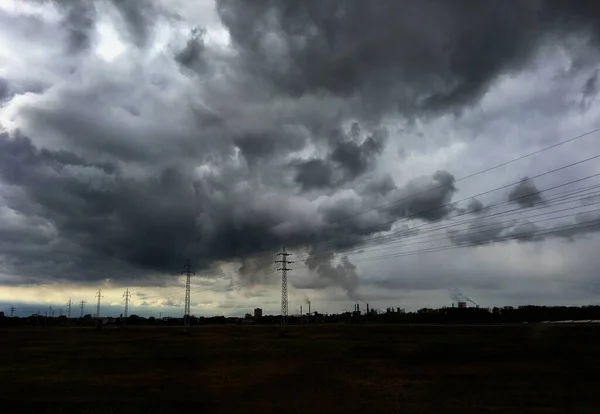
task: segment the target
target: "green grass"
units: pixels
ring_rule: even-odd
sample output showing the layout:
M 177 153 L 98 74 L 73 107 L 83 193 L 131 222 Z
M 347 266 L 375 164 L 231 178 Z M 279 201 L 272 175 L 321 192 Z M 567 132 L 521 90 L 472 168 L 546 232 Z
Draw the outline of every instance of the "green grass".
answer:
M 182 335 L 177 328 L 86 329 L 78 328 L 0 330 L 0 404 L 3 412 L 164 413 L 187 407 L 198 412 L 290 413 L 483 412 L 597 412 L 600 402 L 594 379 L 600 367 L 600 355 L 597 351 L 600 326 L 360 326 L 327 325 L 323 326 L 291 326 L 288 337 L 279 339 L 276 327 L 254 326 L 193 327 L 191 336 Z

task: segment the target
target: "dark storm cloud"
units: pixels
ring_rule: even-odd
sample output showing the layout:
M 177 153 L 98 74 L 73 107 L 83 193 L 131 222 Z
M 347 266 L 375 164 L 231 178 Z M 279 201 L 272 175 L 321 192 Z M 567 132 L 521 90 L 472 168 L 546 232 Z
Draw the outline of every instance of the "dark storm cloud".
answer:
M 359 300 L 358 287 L 359 278 L 356 271 L 356 266 L 345 256 L 341 257 L 339 264 L 335 265 L 331 264 L 334 258 L 333 252 L 329 254 L 311 255 L 305 262 L 309 270 L 317 278 L 313 280 L 300 285 L 296 284 L 295 287 L 300 288 L 320 288 L 332 286 L 338 286 L 344 289 L 349 298 L 353 300 Z M 316 253 L 313 249 L 310 254 Z
M 514 239 L 520 242 L 526 242 L 539 241 L 544 239 L 544 235 L 538 236 L 537 233 L 540 229 L 535 223 L 525 222 L 518 225 L 514 226 L 511 230 L 506 233 L 506 239 Z
M 318 159 L 314 159 L 301 162 L 296 166 L 297 173 L 295 179 L 295 181 L 301 185 L 304 190 L 312 189 L 316 189 L 328 187 L 333 184 L 332 179 L 333 173 L 331 168 L 324 160 Z
M 420 177 L 412 180 L 400 191 L 396 192 L 399 199 L 409 198 L 400 203 L 396 203 L 387 209 L 393 215 L 399 217 L 406 217 L 408 216 L 429 221 L 435 221 L 444 218 L 454 210 L 454 206 L 448 205 L 457 189 L 454 185 L 455 178 L 450 172 L 439 170 L 431 178 L 427 177 Z
M 297 171 L 295 181 L 301 185 L 303 189 L 323 188 L 331 186 L 337 187 L 362 175 L 374 166 L 384 147 L 387 136 L 387 132 L 381 129 L 363 138 L 359 123 L 354 123 L 346 134 L 338 129 L 332 134 L 329 140 L 330 151 L 326 159 L 314 159 L 298 163 L 296 167 Z
M 473 198 L 475 199 L 470 200 L 468 205 L 467 207 L 467 211 L 468 213 L 479 214 L 483 212 L 484 206 L 482 202 L 477 199 Z
M 8 81 L 0 77 L 0 103 L 4 102 L 3 101 L 8 99 L 10 93 Z
M 520 68 L 537 49 L 548 34 L 595 29 L 600 18 L 594 1 L 582 1 L 570 7 L 559 1 L 513 1 L 508 9 L 503 2 L 473 0 L 469 1 L 408 1 L 368 2 L 357 0 L 310 1 L 295 2 L 218 0 L 218 11 L 243 59 L 246 70 L 257 74 L 285 93 L 296 96 L 314 93 L 327 93 L 345 97 L 360 96 L 362 115 L 378 115 L 395 109 L 407 113 L 420 109 L 430 111 L 455 109 L 472 102 L 482 95 L 496 76 Z
M 206 68 L 207 63 L 203 53 L 205 50 L 205 46 L 203 38 L 205 31 L 198 29 L 193 29 L 191 35 L 184 48 L 175 55 L 175 59 L 179 64 L 196 72 L 199 73 L 203 72 Z
M 96 14 L 95 3 L 92 1 L 73 0 L 67 2 L 63 1 L 59 2 L 55 2 L 59 7 L 65 10 L 63 24 L 69 34 L 68 41 L 68 50 L 71 52 L 77 52 L 87 50 L 92 43 L 95 35 Z
M 65 278 L 75 281 L 92 280 L 109 277 L 116 282 L 143 277 L 147 283 L 153 274 L 173 274 L 189 256 L 197 268 L 209 268 L 214 261 L 225 261 L 271 251 L 285 242 L 291 248 L 323 240 L 332 241 L 335 246 L 358 242 L 367 235 L 390 229 L 393 222 L 412 209 L 425 209 L 439 197 L 445 199 L 453 190 L 434 193 L 433 197 L 412 201 L 393 215 L 386 211 L 346 218 L 369 205 L 357 195 L 356 204 L 342 200 L 338 203 L 323 204 L 318 211 L 325 222 L 302 222 L 302 218 L 278 204 L 260 203 L 261 197 L 251 188 L 238 193 L 229 188 L 229 177 L 225 175 L 194 176 L 190 171 L 172 166 L 160 168 L 145 176 L 136 178 L 130 177 L 116 164 L 105 162 L 94 162 L 67 151 L 54 151 L 36 148 L 28 138 L 19 135 L 13 138 L 3 134 L 0 138 L 0 180 L 18 190 L 5 197 L 6 206 L 46 228 L 46 232 L 40 232 L 31 222 L 27 228 L 14 231 L 9 239 L 21 241 L 17 249 L 5 239 L 2 255 L 10 254 L 11 260 L 5 263 L 10 269 L 24 275 L 44 274 L 54 279 Z M 357 274 L 349 262 L 345 261 L 340 266 L 329 269 L 324 263 L 322 269 L 328 280 L 337 281 L 352 295 L 351 282 Z M 438 172 L 432 179 L 423 178 L 409 184 L 410 189 L 402 188 L 386 193 L 390 198 L 407 191 L 422 190 L 447 178 L 447 173 Z M 253 278 L 265 265 L 249 258 L 240 271 L 241 278 Z
M 466 230 L 448 230 L 450 240 L 455 244 L 460 245 L 466 244 L 469 245 L 480 245 L 492 243 L 496 241 L 506 228 L 506 226 L 502 223 L 497 222 L 493 219 L 477 218 L 470 223 Z
M 109 0 L 119 12 L 125 22 L 127 28 L 127 32 L 135 45 L 139 47 L 145 47 L 153 30 L 153 26 L 158 15 L 158 11 L 154 0 L 147 0 L 142 2 L 138 1 L 122 0 Z
M 524 208 L 528 208 L 545 203 L 544 199 L 533 181 L 527 177 L 524 177 L 510 192 L 508 198 L 509 202 L 515 203 Z
M 68 49 L 71 53 L 87 50 L 93 44 L 96 34 L 95 30 L 98 17 L 98 6 L 103 6 L 108 3 L 114 7 L 120 16 L 120 22 L 124 29 L 122 33 L 126 35 L 131 42 L 138 47 L 146 47 L 154 30 L 153 26 L 160 15 L 167 17 L 166 13 L 158 8 L 154 0 L 139 1 L 119 0 L 70 0 L 66 1 L 60 0 L 52 0 L 63 13 L 62 25 L 68 31 Z M 46 0 L 34 0 L 41 3 Z
M 598 92 L 598 76 L 600 69 L 596 69 L 590 77 L 586 81 L 582 89 L 582 93 L 581 104 L 582 110 L 586 111 L 591 105 L 593 101 L 596 97 Z
M 338 164 L 344 171 L 347 179 L 352 180 L 365 172 L 374 161 L 376 156 L 380 154 L 384 147 L 385 140 L 387 135 L 386 131 L 380 130 L 369 136 L 361 143 L 357 142 L 361 133 L 359 123 L 354 123 L 347 137 L 342 138 L 337 134 L 334 136 L 332 145 L 333 149 L 330 155 L 331 161 Z
M 65 77 L 38 97 L 28 97 L 16 105 L 16 122 L 30 137 L 0 135 L 0 172 L 2 199 L 12 212 L 1 218 L 7 236 L 0 244 L 2 264 L 15 274 L 82 281 L 110 278 L 120 281 L 142 278 L 148 283 L 160 283 L 152 276 L 176 273 L 190 256 L 196 269 L 209 269 L 214 263 L 242 258 L 241 278 L 249 283 L 267 265 L 253 255 L 271 252 L 283 243 L 294 249 L 328 241 L 335 249 L 361 242 L 367 236 L 390 229 L 404 218 L 434 221 L 447 217 L 455 208 L 449 205 L 456 190 L 452 173 L 445 171 L 414 179 L 401 187 L 378 169 L 388 139 L 377 122 L 383 114 L 399 111 L 407 116 L 454 110 L 477 100 L 498 76 L 521 68 L 552 27 L 585 30 L 595 14 L 565 5 L 565 24 L 559 26 L 554 3 L 515 1 L 509 9 L 501 2 L 466 1 L 430 2 L 305 1 L 220 1 L 218 8 L 238 53 L 214 51 L 202 31 L 194 31 L 183 43 L 157 58 L 140 53 L 150 45 L 162 9 L 154 2 L 116 0 L 56 2 L 62 12 L 70 51 L 89 50 L 95 40 L 99 5 L 112 4 L 116 8 L 109 17 L 127 46 L 136 45 L 135 53 L 112 63 L 81 54 L 80 76 Z M 306 261 L 318 279 L 314 286 L 341 286 L 355 298 L 358 271 L 346 257 L 336 266 L 332 256 Z M 326 189 L 316 201 L 300 191 Z M 312 150 L 309 160 L 299 160 L 306 149 Z M 494 238 L 489 233 L 477 242 L 488 243 Z M 580 19 L 580 25 L 570 25 L 573 15 Z M 359 120 L 346 131 L 345 124 Z

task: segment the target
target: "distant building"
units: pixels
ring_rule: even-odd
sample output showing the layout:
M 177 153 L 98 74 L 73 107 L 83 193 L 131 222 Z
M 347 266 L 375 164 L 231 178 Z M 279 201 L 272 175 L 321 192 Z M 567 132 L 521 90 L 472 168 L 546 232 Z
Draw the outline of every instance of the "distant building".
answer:
M 257 320 L 262 318 L 263 314 L 263 310 L 260 308 L 255 308 L 254 311 L 254 319 Z
M 458 308 L 467 308 L 467 303 L 465 302 L 458 302 Z

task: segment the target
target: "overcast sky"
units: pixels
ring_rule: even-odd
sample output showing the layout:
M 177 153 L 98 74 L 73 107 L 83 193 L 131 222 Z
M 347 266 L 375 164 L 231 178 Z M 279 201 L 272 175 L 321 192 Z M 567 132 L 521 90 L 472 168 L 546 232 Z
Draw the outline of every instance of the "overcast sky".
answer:
M 0 5 L 0 308 L 16 307 L 19 316 L 52 307 L 66 309 L 66 300 L 88 301 L 85 313 L 94 313 L 94 292 L 103 289 L 103 314 L 121 314 L 124 289 L 132 291 L 132 313 L 181 316 L 185 281 L 178 275 L 189 257 L 193 266 L 192 310 L 195 315 L 243 314 L 256 307 L 279 314 L 281 289 L 275 254 L 285 243 L 295 262 L 290 273 L 290 314 L 311 300 L 313 310 L 332 313 L 351 309 L 356 301 L 377 308 L 397 306 L 409 309 L 450 305 L 458 290 L 483 306 L 534 304 L 598 304 L 600 292 L 600 157 L 600 131 L 478 175 L 471 175 L 600 127 L 600 3 L 594 1 L 514 0 L 509 5 L 498 1 L 338 1 L 46 0 L 3 0 Z

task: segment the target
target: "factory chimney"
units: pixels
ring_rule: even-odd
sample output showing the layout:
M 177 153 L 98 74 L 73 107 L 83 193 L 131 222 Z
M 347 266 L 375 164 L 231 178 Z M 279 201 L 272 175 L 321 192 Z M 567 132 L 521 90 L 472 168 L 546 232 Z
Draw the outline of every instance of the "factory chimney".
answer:
M 300 315 L 303 315 L 303 309 L 301 304 L 300 309 Z
M 369 305 L 367 302 L 367 314 L 369 314 Z
M 309 306 L 308 310 L 309 316 L 311 313 L 311 303 L 312 302 L 308 301 L 308 308 Z

